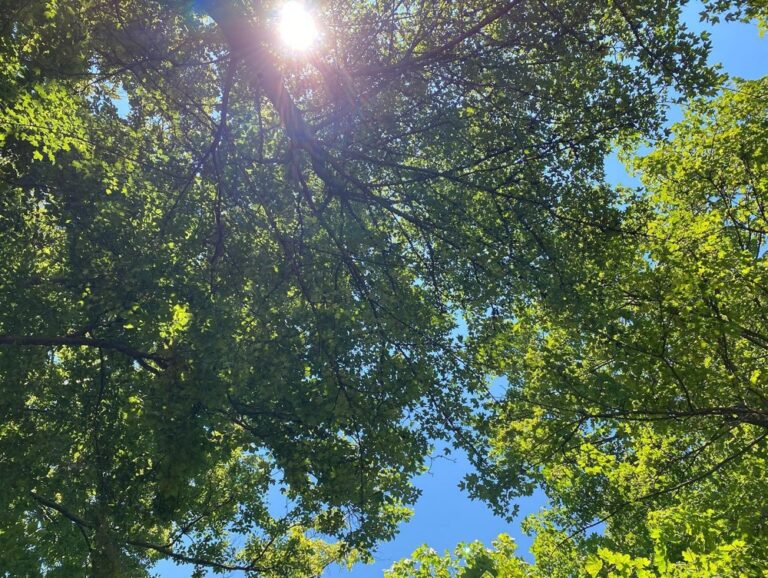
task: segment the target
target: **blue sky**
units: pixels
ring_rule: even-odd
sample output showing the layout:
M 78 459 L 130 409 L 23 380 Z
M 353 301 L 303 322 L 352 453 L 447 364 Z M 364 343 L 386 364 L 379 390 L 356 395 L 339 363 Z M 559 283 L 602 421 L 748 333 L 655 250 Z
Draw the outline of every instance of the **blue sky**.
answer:
M 711 36 L 712 50 L 710 62 L 722 64 L 722 69 L 731 76 L 746 79 L 756 79 L 768 74 L 768 38 L 760 38 L 757 25 L 737 22 L 722 22 L 714 26 L 700 21 L 699 14 L 703 9 L 701 2 L 692 2 L 682 10 L 684 19 L 691 30 L 697 32 L 707 31 Z M 629 186 L 637 186 L 639 182 L 627 174 L 622 164 L 615 155 L 610 155 L 606 160 L 606 173 L 608 181 L 613 184 L 623 184 Z M 682 118 L 682 113 L 679 107 L 671 107 L 667 116 L 670 123 L 676 122 Z
M 500 533 L 507 533 L 514 537 L 519 546 L 519 552 L 527 557 L 531 540 L 520 531 L 520 520 L 528 514 L 538 511 L 544 504 L 543 495 L 537 494 L 520 502 L 520 515 L 515 523 L 509 524 L 493 515 L 483 504 L 471 500 L 458 489 L 457 485 L 468 469 L 468 463 L 460 456 L 454 455 L 452 460 L 440 459 L 433 461 L 430 471 L 417 479 L 416 483 L 423 493 L 416 506 L 413 518 L 403 526 L 394 541 L 379 546 L 374 565 L 359 565 L 350 570 L 332 567 L 324 576 L 328 578 L 382 578 L 384 569 L 397 560 L 406 557 L 421 544 L 427 543 L 438 551 L 452 550 L 458 542 L 478 540 L 488 543 Z M 723 64 L 723 70 L 733 76 L 750 79 L 756 79 L 768 73 L 768 39 L 759 38 L 757 27 L 749 24 L 733 23 L 721 23 L 713 27 L 699 22 L 700 3 L 693 3 L 685 9 L 685 18 L 692 30 L 709 30 L 713 47 L 711 62 Z M 628 176 L 616 158 L 612 156 L 605 162 L 609 182 L 635 185 L 636 181 Z M 155 568 L 161 578 L 184 578 L 190 575 L 191 569 L 164 562 Z M 680 118 L 680 110 L 670 110 L 669 120 Z M 233 578 L 240 574 L 232 573 Z

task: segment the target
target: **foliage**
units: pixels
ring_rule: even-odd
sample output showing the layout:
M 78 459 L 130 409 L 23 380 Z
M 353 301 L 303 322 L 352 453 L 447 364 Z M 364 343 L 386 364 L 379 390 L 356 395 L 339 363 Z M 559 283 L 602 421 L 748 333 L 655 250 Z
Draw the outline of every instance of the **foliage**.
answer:
M 601 547 L 593 554 L 584 556 L 562 543 L 563 534 L 550 530 L 541 535 L 534 548 L 538 559 L 537 563 L 529 563 L 514 554 L 516 546 L 511 537 L 501 534 L 493 543 L 493 548 L 486 548 L 479 542 L 457 545 L 453 557 L 447 552 L 443 557 L 427 546 L 420 547 L 409 558 L 397 562 L 384 573 L 385 578 L 562 578 L 570 577 L 601 578 L 692 578 L 704 576 L 746 577 L 748 569 L 743 561 L 744 543 L 740 541 L 720 546 L 713 551 L 702 554 L 687 550 L 680 562 L 669 562 L 661 540 L 656 543 L 659 547 L 651 558 L 634 557 Z
M 768 79 L 751 82 L 737 82 L 716 99 L 696 101 L 672 131 L 672 138 L 635 163 L 647 193 L 626 192 L 621 230 L 594 240 L 602 252 L 579 262 L 584 275 L 571 277 L 572 286 L 550 288 L 556 296 L 531 301 L 491 327 L 477 329 L 472 346 L 478 359 L 509 380 L 506 398 L 488 408 L 490 419 L 483 427 L 493 450 L 489 466 L 469 480 L 470 487 L 504 514 L 509 500 L 541 484 L 553 505 L 541 530 L 559 528 L 560 541 L 577 540 L 583 552 L 592 552 L 593 575 L 696 575 L 751 576 L 768 566 L 768 535 L 765 510 L 768 419 L 766 368 L 766 221 L 768 116 L 766 106 Z M 584 538 L 582 533 L 604 522 L 603 537 Z
M 0 9 L 0 263 L 0 570 L 15 576 L 71 576 L 89 566 L 92 576 L 142 576 L 157 559 L 167 558 L 222 572 L 235 569 L 263 576 L 313 576 L 331 560 L 365 557 L 377 541 L 391 537 L 417 496 L 409 480 L 420 470 L 431 436 L 464 436 L 474 394 L 484 391 L 483 365 L 469 365 L 454 331 L 460 311 L 491 326 L 499 313 L 527 303 L 558 276 L 557 262 L 578 262 L 596 229 L 611 229 L 621 218 L 613 191 L 600 184 L 604 154 L 619 136 L 654 133 L 671 88 L 682 96 L 712 91 L 718 77 L 704 65 L 708 46 L 679 23 L 680 3 L 657 0 L 623 1 L 319 2 L 315 11 L 326 30 L 325 43 L 303 59 L 283 54 L 272 34 L 275 3 L 166 0 L 5 0 Z M 274 507 L 278 488 L 285 492 L 286 512 Z
M 411 558 L 397 562 L 384 573 L 385 578 L 493 578 L 499 577 L 512 578 L 532 578 L 534 575 L 531 568 L 521 559 L 515 556 L 516 544 L 510 537 L 502 534 L 493 543 L 493 549 L 484 547 L 479 541 L 468 544 L 458 544 L 452 557 L 448 552 L 443 557 L 429 547 L 424 546 L 416 550 Z

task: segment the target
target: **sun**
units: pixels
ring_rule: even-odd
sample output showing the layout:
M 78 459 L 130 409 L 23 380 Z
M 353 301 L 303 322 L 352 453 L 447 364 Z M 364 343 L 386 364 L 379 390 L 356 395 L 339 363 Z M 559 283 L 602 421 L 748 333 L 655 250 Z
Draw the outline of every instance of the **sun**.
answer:
M 292 50 L 300 52 L 308 50 L 317 40 L 320 35 L 312 15 L 307 8 L 301 1 L 290 0 L 282 6 L 279 12 L 278 21 L 278 32 L 281 40 L 285 46 Z

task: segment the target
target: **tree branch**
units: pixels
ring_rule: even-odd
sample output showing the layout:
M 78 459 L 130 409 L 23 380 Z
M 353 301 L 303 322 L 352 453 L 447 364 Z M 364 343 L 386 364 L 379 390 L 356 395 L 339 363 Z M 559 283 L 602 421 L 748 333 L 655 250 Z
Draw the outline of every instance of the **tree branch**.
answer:
M 442 45 L 427 51 L 415 57 L 408 54 L 402 61 L 389 65 L 364 67 L 354 72 L 355 75 L 375 75 L 401 71 L 415 65 L 424 64 L 444 55 L 472 36 L 479 33 L 485 28 L 502 18 L 519 4 L 519 0 L 513 0 L 499 5 L 473 26 L 460 33 Z
M 73 513 L 57 502 L 48 498 L 42 496 L 33 491 L 30 493 L 31 497 L 45 507 L 54 510 L 62 515 L 66 518 L 82 528 L 93 528 L 93 525 L 82 518 Z
M 159 373 L 158 369 L 148 364 L 147 360 L 152 361 L 162 368 L 167 367 L 169 359 L 159 354 L 153 354 L 141 351 L 123 343 L 101 339 L 85 337 L 77 335 L 55 336 L 34 336 L 0 335 L 0 345 L 35 346 L 43 346 L 54 347 L 58 346 L 73 347 L 92 347 L 115 351 L 132 358 L 144 368 L 154 373 Z

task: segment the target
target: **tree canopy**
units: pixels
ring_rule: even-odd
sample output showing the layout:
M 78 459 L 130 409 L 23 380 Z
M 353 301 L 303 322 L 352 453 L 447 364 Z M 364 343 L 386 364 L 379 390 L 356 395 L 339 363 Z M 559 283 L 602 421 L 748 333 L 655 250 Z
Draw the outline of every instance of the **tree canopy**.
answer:
M 329 0 L 312 4 L 323 41 L 303 56 L 282 49 L 274 31 L 278 2 L 105 0 L 7 0 L 0 5 L 0 391 L 0 570 L 13 576 L 142 576 L 163 557 L 213 571 L 243 570 L 254 576 L 315 576 L 331 561 L 365 558 L 377 542 L 392 536 L 418 495 L 410 483 L 437 436 L 474 448 L 476 416 L 494 417 L 480 432 L 499 445 L 491 461 L 473 453 L 486 478 L 473 489 L 497 504 L 535 483 L 551 484 L 580 523 L 590 523 L 630 496 L 594 476 L 573 476 L 569 456 L 540 472 L 526 441 L 566 439 L 558 455 L 590 456 L 607 469 L 605 443 L 619 462 L 640 438 L 649 461 L 667 459 L 664 448 L 692 455 L 667 473 L 669 484 L 683 484 L 700 454 L 723 460 L 755 450 L 765 428 L 761 382 L 761 211 L 760 124 L 742 142 L 746 162 L 723 136 L 712 175 L 738 167 L 704 190 L 672 185 L 706 160 L 675 141 L 641 163 L 656 200 L 636 199 L 603 183 L 603 157 L 619 140 L 656 134 L 668 99 L 713 94 L 720 79 L 706 64 L 707 42 L 680 23 L 680 2 L 655 0 L 598 2 L 534 0 L 437 2 Z M 488 373 L 506 373 L 532 403 L 484 406 Z M 645 348 L 666 340 L 675 357 L 659 359 L 627 348 L 614 360 L 617 342 Z M 723 121 L 740 131 L 749 99 L 733 98 Z M 568 387 L 575 375 L 606 403 L 586 406 Z M 681 139 L 710 138 L 705 105 Z M 536 413 L 556 394 L 559 408 L 574 404 L 589 413 Z M 626 476 L 635 492 L 654 492 L 660 482 Z M 659 408 L 670 418 L 658 423 L 628 419 Z M 599 483 L 605 498 L 590 505 L 578 500 Z M 705 235 L 705 244 L 676 239 L 678 229 Z M 693 333 L 704 342 L 696 352 L 677 344 Z M 675 425 L 695 417 L 702 429 L 687 434 Z M 681 385 L 674 376 L 677 365 L 696 368 Z M 638 292 L 634 302 L 622 303 L 627 286 Z M 679 398 L 684 387 L 696 389 L 690 401 Z
M 469 486 L 505 514 L 511 500 L 541 486 L 547 493 L 552 509 L 530 524 L 542 537 L 541 551 L 574 540 L 580 547 L 564 558 L 572 563 L 587 559 L 595 575 L 636 576 L 757 576 L 768 566 L 765 506 L 768 423 L 765 323 L 766 222 L 763 207 L 766 200 L 767 79 L 732 84 L 715 100 L 698 100 L 689 107 L 684 120 L 672 127 L 671 137 L 632 162 L 644 185 L 642 191 L 626 191 L 621 231 L 604 239 L 600 260 L 581 259 L 587 274 L 555 303 L 539 299 L 518 310 L 515 318 L 503 321 L 503 330 L 477 334 L 473 345 L 476 355 L 510 382 L 505 399 L 489 403 L 490 419 L 478 427 L 489 435 L 491 458 L 486 468 L 470 477 Z M 599 571 L 610 567 L 610 551 L 639 563 L 612 574 Z M 580 574 L 576 569 L 558 573 L 547 566 L 546 576 Z M 584 534 L 602 523 L 601 536 Z
M 594 553 L 587 555 L 568 547 L 563 547 L 562 535 L 544 533 L 539 537 L 536 547 L 537 563 L 529 563 L 515 554 L 517 544 L 508 536 L 503 534 L 497 537 L 490 549 L 479 542 L 458 545 L 453 553 L 440 554 L 426 546 L 417 549 L 411 557 L 397 562 L 384 573 L 385 578 L 562 578 L 570 577 L 603 578 L 694 578 L 704 576 L 749 576 L 746 572 L 755 567 L 747 563 L 742 541 L 738 541 L 703 555 L 686 549 L 681 561 L 671 562 L 664 547 L 664 537 L 658 535 L 655 543 L 658 547 L 650 557 L 635 557 L 599 546 Z

